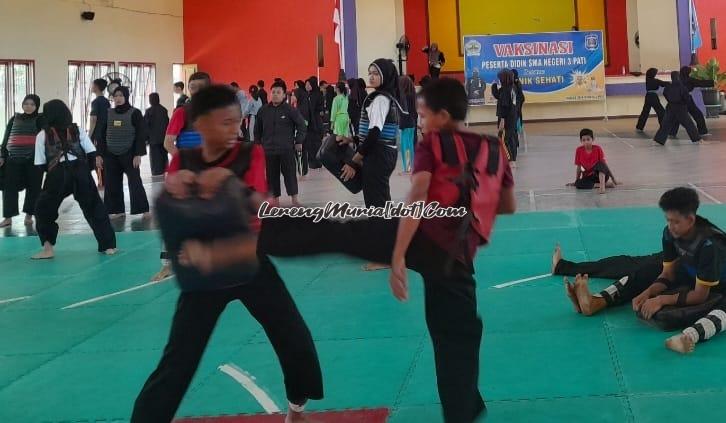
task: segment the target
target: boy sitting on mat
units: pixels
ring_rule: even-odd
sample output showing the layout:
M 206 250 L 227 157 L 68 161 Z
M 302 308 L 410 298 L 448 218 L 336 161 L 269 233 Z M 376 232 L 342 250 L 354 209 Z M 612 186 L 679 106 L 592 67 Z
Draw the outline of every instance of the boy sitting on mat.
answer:
M 663 269 L 655 281 L 640 292 L 642 280 L 623 278 L 597 295 L 591 295 L 588 286 L 588 275 L 578 275 L 574 286 L 566 281 L 567 292 L 577 311 L 588 316 L 596 314 L 604 309 L 632 299 L 633 310 L 640 313 L 644 319 L 650 319 L 665 306 L 687 307 L 705 303 L 708 299 L 712 289 L 720 294 L 724 291 L 719 281 L 726 276 L 726 234 L 706 219 L 697 215 L 699 204 L 698 194 L 691 188 L 676 188 L 664 193 L 659 202 L 667 221 L 662 240 L 663 250 Z M 679 352 L 689 352 L 696 342 L 707 339 L 726 328 L 726 314 L 721 309 L 713 311 L 706 319 L 699 320 L 702 329 L 686 329 L 683 334 L 667 340 L 667 347 Z M 671 294 L 663 294 L 667 291 L 681 291 Z
M 585 128 L 580 131 L 580 137 L 581 145 L 576 150 L 575 158 L 576 174 L 576 181 L 567 185 L 573 186 L 579 189 L 593 189 L 597 184 L 599 187 L 599 193 L 604 195 L 606 187 L 614 188 L 617 184 L 615 179 L 607 164 L 604 152 L 599 145 L 594 144 L 595 137 L 592 130 Z

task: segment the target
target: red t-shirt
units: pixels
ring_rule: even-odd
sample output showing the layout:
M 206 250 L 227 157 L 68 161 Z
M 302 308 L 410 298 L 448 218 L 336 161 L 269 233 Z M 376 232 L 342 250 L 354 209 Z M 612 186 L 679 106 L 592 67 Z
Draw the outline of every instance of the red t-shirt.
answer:
M 185 107 L 178 107 L 173 113 L 170 121 L 167 127 L 166 135 L 179 136 L 179 135 L 186 125 L 186 112 Z
M 432 219 L 422 219 L 419 226 L 421 232 L 445 251 L 458 251 L 462 248 L 457 240 L 457 233 L 461 225 L 462 218 L 434 218 Z M 434 173 L 436 161 L 434 155 L 430 135 L 426 135 L 421 142 L 417 143 L 414 155 L 414 162 L 413 173 L 422 172 Z M 460 256 L 456 258 L 465 262 L 472 261 L 480 242 L 480 237 L 473 229 L 468 235 L 466 252 L 465 256 Z M 467 132 L 459 132 L 468 154 L 473 154 L 481 142 L 481 135 Z M 514 184 L 512 171 L 508 163 L 505 163 L 502 188 L 511 188 Z
M 584 168 L 584 176 L 591 176 L 593 173 L 593 167 L 599 162 L 606 162 L 604 152 L 601 147 L 597 145 L 593 145 L 590 152 L 587 151 L 584 146 L 581 146 L 576 149 L 575 158 L 575 165 Z
M 261 145 L 256 144 L 252 146 L 251 152 L 250 167 L 245 173 L 242 181 L 248 187 L 256 192 L 265 196 L 268 189 L 266 178 L 266 173 L 265 154 Z M 229 168 L 240 152 L 241 144 L 238 143 L 213 162 L 203 163 L 206 168 L 220 167 Z M 173 174 L 181 169 L 181 160 L 177 152 L 172 158 L 167 170 L 168 174 Z M 258 232 L 260 228 L 260 223 L 256 213 L 251 216 L 250 223 L 250 227 L 253 231 Z

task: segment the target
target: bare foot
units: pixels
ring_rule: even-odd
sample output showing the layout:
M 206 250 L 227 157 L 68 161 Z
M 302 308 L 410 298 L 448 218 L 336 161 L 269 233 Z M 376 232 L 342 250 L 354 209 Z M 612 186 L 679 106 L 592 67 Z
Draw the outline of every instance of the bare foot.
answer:
M 118 252 L 118 249 L 116 248 L 111 248 L 107 249 L 102 253 L 109 256 L 114 255 Z
M 567 277 L 565 277 L 564 280 L 566 291 L 566 293 L 568 297 L 571 301 L 577 313 L 582 313 L 578 300 L 576 295 L 575 288 L 569 281 Z
M 557 244 L 554 250 L 552 258 L 552 267 L 551 272 L 554 276 L 557 264 L 563 259 L 561 248 L 559 244 Z
M 7 218 L 0 222 L 0 228 L 3 228 L 12 226 L 12 220 L 11 218 Z
M 606 193 L 606 188 L 603 186 L 601 186 L 598 191 L 600 195 L 602 195 Z
M 142 214 L 142 219 L 146 220 L 151 219 L 152 216 L 151 212 L 146 212 Z
M 510 164 L 510 168 L 517 168 L 517 164 L 516 161 L 510 161 L 509 164 Z
M 125 213 L 120 213 L 116 214 L 111 214 L 110 213 L 109 218 L 113 220 L 113 219 L 117 219 L 123 217 L 125 217 Z
M 670 338 L 666 340 L 665 344 L 667 348 L 675 352 L 683 354 L 688 354 L 692 353 L 695 349 L 695 344 L 689 336 L 685 334 L 681 333 Z
M 44 246 L 42 251 L 32 256 L 31 259 L 36 260 L 43 260 L 50 259 L 54 258 L 54 251 L 53 247 L 49 242 L 45 242 Z
M 576 296 L 580 309 L 583 314 L 590 317 L 593 313 L 591 309 L 591 300 L 592 296 L 589 290 L 589 279 L 588 275 L 581 275 L 577 274 L 574 286 L 574 292 Z
M 164 264 L 166 265 L 162 265 L 162 267 L 159 272 L 158 272 L 149 280 L 152 282 L 159 282 L 172 276 L 173 276 L 173 271 L 170 264 Z
M 366 263 L 366 264 L 362 266 L 362 270 L 367 271 L 375 271 L 379 270 L 390 269 L 390 265 L 386 264 L 379 263 L 375 263 L 371 262 L 372 263 Z
M 611 188 L 615 188 L 617 184 L 617 183 L 613 181 L 610 181 L 606 183 L 606 187 Z
M 27 225 L 32 225 L 33 223 L 33 216 L 28 214 L 26 214 L 26 216 L 24 220 L 24 224 Z

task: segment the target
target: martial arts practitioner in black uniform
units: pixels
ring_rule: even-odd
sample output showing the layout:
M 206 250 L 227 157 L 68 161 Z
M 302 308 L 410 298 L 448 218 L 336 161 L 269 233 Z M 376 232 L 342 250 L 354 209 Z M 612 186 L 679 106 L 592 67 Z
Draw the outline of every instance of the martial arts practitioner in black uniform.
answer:
M 45 123 L 45 129 L 37 135 L 35 149 L 35 164 L 46 170 L 47 174 L 43 188 L 39 196 L 36 207 L 36 227 L 43 250 L 31 258 L 36 259 L 53 259 L 58 230 L 58 209 L 65 198 L 72 193 L 82 210 L 85 218 L 91 227 L 98 244 L 98 251 L 110 255 L 116 253 L 116 239 L 108 214 L 99 194 L 90 172 L 89 163 L 94 163 L 97 159 L 95 148 L 89 137 L 72 122 L 72 114 L 66 105 L 60 100 L 52 100 L 44 105 L 43 112 Z
M 143 214 L 145 219 L 150 217 L 149 204 L 140 174 L 141 157 L 146 154 L 146 139 L 147 135 L 146 124 L 141 111 L 133 107 L 129 103 L 130 90 L 126 87 L 119 87 L 114 90 L 113 99 L 116 107 L 108 111 L 107 131 L 98 146 L 99 152 L 105 172 L 105 185 L 104 202 L 112 218 L 125 216 L 125 207 L 123 185 L 123 175 L 127 175 L 132 215 Z
M 686 87 L 681 81 L 680 73 L 675 71 L 671 73 L 671 83 L 664 88 L 664 96 L 668 102 L 664 119 L 654 139 L 658 144 L 665 145 L 668 135 L 676 124 L 682 124 L 686 129 L 692 142 L 700 142 L 701 138 L 695 125 L 688 113 L 688 104 L 690 96 Z
M 643 132 L 652 108 L 656 112 L 659 124 L 661 124 L 665 115 L 665 110 L 661 104 L 658 92 L 661 87 L 665 87 L 667 84 L 656 77 L 659 69 L 651 68 L 646 71 L 646 92 L 644 105 L 636 126 L 637 130 Z
M 684 66 L 681 70 L 681 81 L 687 89 L 689 94 L 688 102 L 687 106 L 688 112 L 695 122 L 699 133 L 702 136 L 710 135 L 707 126 L 705 117 L 703 113 L 696 104 L 691 94 L 695 88 L 712 88 L 715 84 L 713 80 L 704 80 L 693 78 L 691 75 L 692 70 L 690 66 Z M 669 135 L 676 136 L 680 126 L 677 123 Z

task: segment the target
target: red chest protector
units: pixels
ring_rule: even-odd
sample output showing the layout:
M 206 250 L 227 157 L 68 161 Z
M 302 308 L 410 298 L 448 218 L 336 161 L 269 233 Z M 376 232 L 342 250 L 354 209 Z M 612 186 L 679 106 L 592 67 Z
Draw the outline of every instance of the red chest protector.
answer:
M 438 202 L 441 207 L 466 207 L 469 212 L 464 219 L 459 235 L 463 239 L 470 228 L 479 235 L 484 243 L 488 243 L 498 210 L 506 161 L 504 150 L 500 145 L 500 139 L 482 135 L 475 157 L 469 159 L 463 139 L 459 133 L 431 133 L 431 140 L 435 163 L 426 203 Z M 444 157 L 444 149 L 455 153 L 455 157 Z

